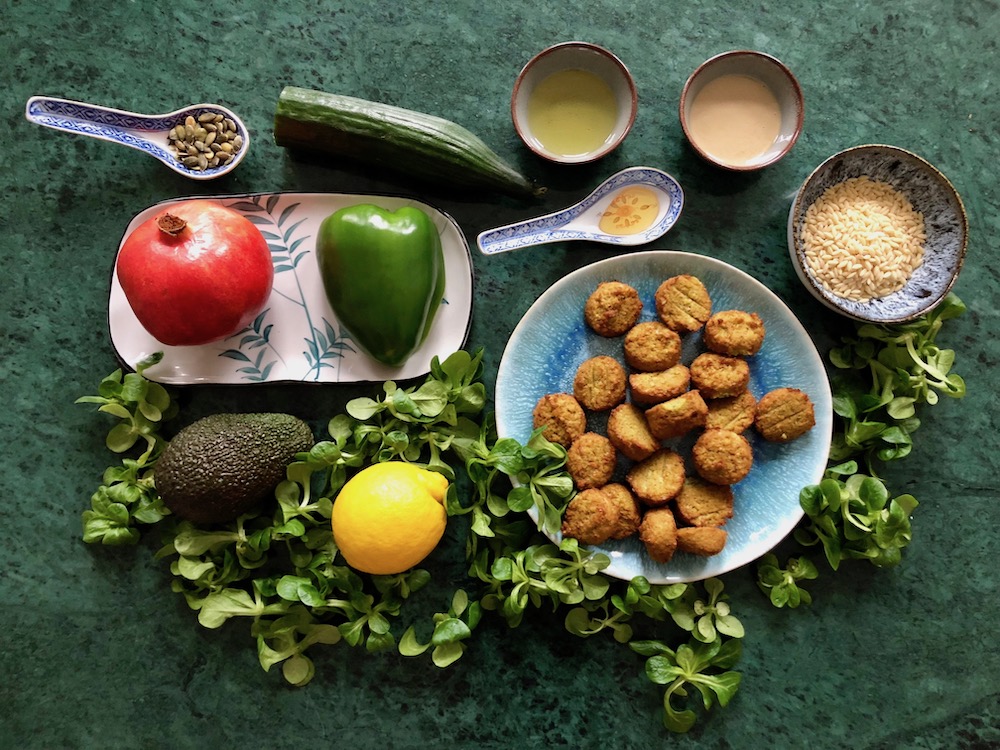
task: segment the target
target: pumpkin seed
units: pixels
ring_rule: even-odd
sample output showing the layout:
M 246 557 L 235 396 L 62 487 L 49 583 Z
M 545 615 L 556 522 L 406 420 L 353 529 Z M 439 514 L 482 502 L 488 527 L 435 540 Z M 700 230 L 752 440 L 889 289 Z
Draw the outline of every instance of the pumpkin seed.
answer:
M 204 112 L 196 117 L 189 116 L 168 131 L 168 146 L 181 163 L 193 170 L 204 170 L 218 167 L 230 162 L 243 146 L 243 138 L 239 133 L 234 120 L 216 112 Z

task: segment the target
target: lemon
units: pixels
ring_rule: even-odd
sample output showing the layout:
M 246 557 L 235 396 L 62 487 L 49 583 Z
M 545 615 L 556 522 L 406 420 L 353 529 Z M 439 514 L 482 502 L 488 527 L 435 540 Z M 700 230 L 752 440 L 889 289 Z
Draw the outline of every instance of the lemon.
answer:
M 332 523 L 335 542 L 349 565 L 362 572 L 384 575 L 401 573 L 420 563 L 437 545 L 445 531 L 446 513 L 443 503 L 449 482 L 443 475 L 399 461 L 389 461 L 372 465 L 357 473 L 343 486 L 333 504 Z

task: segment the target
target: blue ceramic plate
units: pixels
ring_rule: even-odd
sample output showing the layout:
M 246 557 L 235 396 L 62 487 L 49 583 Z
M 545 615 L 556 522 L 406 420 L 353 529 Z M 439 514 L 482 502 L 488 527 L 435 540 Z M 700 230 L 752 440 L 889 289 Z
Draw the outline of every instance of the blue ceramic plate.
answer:
M 803 514 L 797 498 L 802 487 L 819 482 L 827 465 L 832 429 L 832 404 L 829 383 L 823 362 L 807 332 L 780 299 L 754 278 L 727 264 L 708 257 L 673 251 L 646 251 L 604 260 L 579 269 L 560 280 L 540 296 L 514 330 L 500 363 L 495 393 L 498 434 L 525 442 L 532 432 L 532 411 L 539 398 L 550 392 L 571 392 L 576 369 L 585 359 L 602 354 L 622 359 L 622 338 L 603 338 L 593 333 L 584 323 L 582 311 L 586 299 L 601 281 L 618 280 L 636 287 L 644 303 L 642 321 L 655 319 L 654 291 L 663 280 L 678 274 L 693 274 L 702 280 L 711 295 L 714 310 L 739 309 L 758 313 L 765 323 L 766 337 L 760 352 L 750 359 L 750 389 L 757 398 L 777 387 L 795 387 L 809 394 L 815 406 L 817 424 L 807 435 L 787 444 L 766 443 L 751 430 L 745 434 L 753 446 L 755 461 L 750 474 L 734 488 L 735 500 L 734 517 L 727 523 L 728 541 L 724 550 L 714 557 L 697 557 L 679 553 L 667 564 L 657 564 L 649 558 L 637 537 L 606 543 L 596 548 L 612 558 L 607 574 L 626 580 L 641 574 L 654 583 L 694 581 L 721 574 L 751 562 L 771 549 L 793 529 Z M 688 363 L 704 349 L 699 332 L 685 337 L 683 361 Z M 590 414 L 589 429 L 604 432 L 606 415 Z M 673 446 L 689 456 L 689 443 L 681 442 Z M 627 468 L 624 460 L 619 467 L 619 479 Z

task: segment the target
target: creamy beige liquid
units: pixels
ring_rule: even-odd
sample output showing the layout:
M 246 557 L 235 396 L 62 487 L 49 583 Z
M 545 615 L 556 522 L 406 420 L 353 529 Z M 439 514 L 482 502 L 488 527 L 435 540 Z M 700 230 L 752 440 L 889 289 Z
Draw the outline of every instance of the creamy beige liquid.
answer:
M 616 99 L 609 85 L 595 74 L 583 70 L 571 69 L 553 73 L 539 82 L 529 97 L 527 111 L 528 124 L 533 134 L 548 151 L 561 156 L 579 156 L 598 149 L 614 129 L 617 117 Z
M 781 109 L 775 96 L 763 82 L 749 76 L 734 74 L 722 76 L 710 82 L 695 96 L 690 109 L 688 124 L 691 139 L 704 151 L 719 161 L 734 165 L 744 165 L 765 153 L 779 136 L 781 127 Z

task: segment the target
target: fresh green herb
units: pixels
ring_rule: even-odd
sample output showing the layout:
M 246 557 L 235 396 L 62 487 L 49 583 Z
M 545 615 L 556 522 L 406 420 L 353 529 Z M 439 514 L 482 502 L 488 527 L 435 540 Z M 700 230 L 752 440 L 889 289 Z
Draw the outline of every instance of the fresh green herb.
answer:
M 417 638 L 414 625 L 409 627 L 399 642 L 399 652 L 405 656 L 418 656 L 433 646 L 432 659 L 435 665 L 442 668 L 449 666 L 462 656 L 467 646 L 464 641 L 469 638 L 481 619 L 482 609 L 479 602 L 470 602 L 467 593 L 462 589 L 458 589 L 453 596 L 450 608 L 447 612 L 434 615 L 434 625 L 430 641 L 422 644 Z
M 933 311 L 912 322 L 893 326 L 865 324 L 858 325 L 854 336 L 844 338 L 841 346 L 830 350 L 830 360 L 841 376 L 834 379 L 834 411 L 844 421 L 843 429 L 836 432 L 831 450 L 831 461 L 836 463 L 858 456 L 863 456 L 871 474 L 875 459 L 889 461 L 905 457 L 912 449 L 912 434 L 919 426 L 915 408 L 920 404 L 937 404 L 940 394 L 959 399 L 965 395 L 966 387 L 961 376 L 951 371 L 956 358 L 953 350 L 939 348 L 935 342 L 944 322 L 962 314 L 967 308 L 956 295 L 950 293 Z
M 497 612 L 511 628 L 518 626 L 531 608 L 567 608 L 563 623 L 570 633 L 586 638 L 605 632 L 646 658 L 646 676 L 665 687 L 663 723 L 670 731 L 688 732 L 698 717 L 684 702 L 693 687 L 705 709 L 729 704 L 742 678 L 733 668 L 740 658 L 743 625 L 732 613 L 720 579 L 706 579 L 703 592 L 694 584 L 652 585 L 641 576 L 625 583 L 604 576 L 609 557 L 580 548 L 576 540 L 548 541 L 575 489 L 565 468 L 566 451 L 536 431 L 525 444 L 497 436 L 482 380 L 482 354 L 459 351 L 443 361 L 433 360 L 426 382 L 408 389 L 386 381 L 381 398 L 357 398 L 327 424 L 329 436 L 290 464 L 271 509 L 242 516 L 230 523 L 204 529 L 171 516 L 157 496 L 152 470 L 166 443 L 158 429 L 178 411 L 166 390 L 142 376 L 160 357 L 154 356 L 125 376 L 118 370 L 101 382 L 98 395 L 79 399 L 118 419 L 106 441 L 112 452 L 137 454 L 108 469 L 83 518 L 85 542 L 134 545 L 144 525 L 159 524 L 165 538 L 157 557 L 169 560 L 173 590 L 182 595 L 206 628 L 217 628 L 235 618 L 248 618 L 263 669 L 279 665 L 286 682 L 307 685 L 317 669 L 308 651 L 315 645 L 343 643 L 372 652 L 395 648 L 406 657 L 430 652 L 433 663 L 444 668 L 462 657 L 484 612 Z M 821 546 L 833 570 L 845 559 L 865 559 L 879 566 L 897 565 L 911 537 L 909 517 L 917 502 L 911 495 L 892 496 L 872 468 L 875 461 L 899 460 L 910 451 L 918 404 L 936 404 L 939 395 L 963 397 L 965 382 L 951 370 L 955 353 L 934 343 L 943 322 L 965 310 L 958 298 L 950 295 L 936 311 L 916 322 L 897 327 L 863 326 L 830 355 L 844 375 L 835 385 L 835 411 L 842 419 L 825 479 L 800 495 L 806 518 L 794 536 L 804 546 Z M 406 603 L 429 583 L 430 573 L 420 568 L 395 576 L 361 576 L 342 563 L 329 524 L 334 498 L 351 473 L 376 461 L 405 460 L 439 471 L 453 481 L 445 501 L 449 516 L 468 519 L 466 558 L 472 587 L 455 590 L 447 611 L 432 615 L 430 627 L 410 623 L 397 643 L 393 630 L 406 613 Z M 759 585 L 775 606 L 794 608 L 813 599 L 800 583 L 817 577 L 817 568 L 808 557 L 791 558 L 783 569 L 771 553 L 758 566 Z M 634 638 L 641 628 L 653 628 L 653 638 Z M 663 637 L 682 641 L 675 649 Z
M 687 732 L 696 722 L 696 713 L 691 709 L 678 709 L 675 705 L 675 699 L 688 697 L 687 688 L 692 686 L 701 695 L 703 707 L 710 710 L 716 700 L 724 708 L 738 690 L 742 674 L 730 670 L 739 660 L 742 649 L 740 640 L 724 640 L 717 638 L 709 643 L 696 640 L 680 645 L 675 651 L 659 640 L 632 641 L 629 646 L 638 653 L 648 657 L 645 669 L 648 679 L 657 685 L 667 685 L 663 700 L 664 710 L 663 721 L 666 728 L 674 732 Z
M 728 595 L 723 594 L 723 582 L 717 578 L 709 578 L 704 581 L 707 597 L 698 597 L 693 587 L 689 588 L 686 596 L 680 600 L 680 605 L 673 608 L 671 614 L 675 622 L 685 630 L 691 632 L 695 639 L 704 643 L 712 643 L 720 634 L 735 638 L 743 638 L 744 628 L 738 619 L 732 615 L 728 601 Z
M 878 567 L 895 566 L 901 561 L 901 551 L 911 540 L 910 515 L 917 505 L 915 498 L 908 493 L 892 499 L 886 487 L 878 478 L 855 473 L 858 466 L 854 461 L 830 468 L 826 478 L 817 485 L 803 489 L 801 502 L 808 519 L 806 525 L 796 530 L 796 540 L 807 546 L 822 544 L 829 566 L 836 571 L 843 559 L 866 559 Z M 838 473 L 847 476 L 844 481 L 829 475 Z
M 488 588 L 482 599 L 483 608 L 490 611 L 499 611 L 511 628 L 519 625 L 528 606 L 536 608 L 548 603 L 554 611 L 560 604 L 576 604 L 586 600 L 598 600 L 606 594 L 610 585 L 608 579 L 598 573 L 610 564 L 610 559 L 605 555 L 579 549 L 576 539 L 564 539 L 559 546 L 548 543 L 536 543 L 522 549 L 503 547 L 493 556 L 490 549 L 484 547 L 472 560 L 470 573 L 486 583 Z
M 802 604 L 811 604 L 812 600 L 810 593 L 798 585 L 798 581 L 815 579 L 818 575 L 817 567 L 806 557 L 790 558 L 785 569 L 780 568 L 777 556 L 769 553 L 762 558 L 759 567 L 759 587 L 768 595 L 771 602 L 775 607 L 784 607 L 795 608 Z
M 168 442 L 158 432 L 161 422 L 171 419 L 177 413 L 177 406 L 162 386 L 143 377 L 143 371 L 161 361 L 163 353 L 157 353 L 137 364 L 136 372 L 124 374 L 120 368 L 100 382 L 97 395 L 80 397 L 75 403 L 97 404 L 99 412 L 106 413 L 119 420 L 107 435 L 106 446 L 114 453 L 123 454 L 133 450 L 138 444 L 142 452 L 135 458 L 124 457 L 120 466 L 109 467 L 103 474 L 102 484 L 91 497 L 91 508 L 82 514 L 84 540 L 89 543 L 98 542 L 106 545 L 117 546 L 136 544 L 141 536 L 137 524 L 153 524 L 170 514 L 153 488 L 151 467 Z

